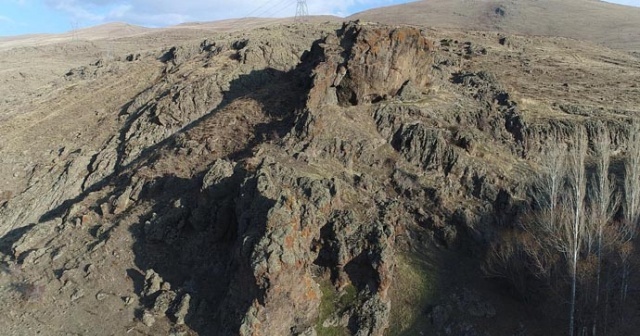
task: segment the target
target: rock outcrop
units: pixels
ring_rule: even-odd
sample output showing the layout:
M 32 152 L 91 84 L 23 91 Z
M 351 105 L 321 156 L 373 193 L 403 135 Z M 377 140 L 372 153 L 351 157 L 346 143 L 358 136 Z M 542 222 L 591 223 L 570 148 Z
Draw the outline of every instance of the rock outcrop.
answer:
M 556 107 L 571 119 L 527 118 L 527 105 L 500 76 L 479 66 L 499 48 L 517 48 L 496 36 L 492 45 L 461 40 L 437 37 L 433 31 L 353 22 L 334 30 L 314 30 L 312 39 L 299 30 L 305 25 L 284 26 L 273 36 L 228 36 L 167 48 L 154 53 L 127 56 L 118 63 L 123 69 L 151 63 L 149 86 L 133 95 L 112 119 L 114 132 L 90 150 L 60 150 L 50 170 L 33 169 L 24 193 L 0 193 L 1 232 L 0 249 L 9 282 L 30 284 L 34 297 L 45 296 L 41 305 L 85 315 L 105 311 L 104 320 L 127 329 L 95 333 L 235 335 L 383 335 L 420 330 L 421 323 L 429 323 L 440 334 L 484 334 L 500 313 L 496 304 L 464 286 L 479 286 L 467 275 L 451 280 L 448 272 L 485 255 L 487 247 L 505 228 L 513 227 L 527 200 L 527 176 L 534 174 L 536 157 L 551 132 L 569 137 L 577 125 L 586 125 L 590 134 L 604 125 L 618 131 L 611 144 L 623 150 L 629 126 L 613 120 L 573 120 L 606 112 L 564 103 Z M 69 72 L 68 82 L 97 81 L 108 73 L 105 61 Z M 450 262 L 450 255 L 460 255 L 462 261 Z M 288 41 L 304 34 L 306 41 Z M 37 326 L 45 334 L 52 330 Z

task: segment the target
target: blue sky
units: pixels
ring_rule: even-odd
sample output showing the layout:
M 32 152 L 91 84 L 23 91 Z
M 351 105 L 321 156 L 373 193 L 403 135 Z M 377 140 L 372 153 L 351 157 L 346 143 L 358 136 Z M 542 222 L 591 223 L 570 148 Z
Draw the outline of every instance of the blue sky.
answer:
M 296 0 L 95 0 L 0 0 L 0 36 L 36 33 L 56 33 L 68 31 L 76 27 L 85 27 L 108 22 L 121 21 L 144 26 L 157 27 L 192 21 L 208 21 L 249 16 L 276 17 L 291 16 L 295 14 Z M 409 0 L 308 0 L 309 12 L 313 14 L 329 14 L 344 16 L 370 8 L 409 2 Z M 640 0 L 611 0 L 617 3 L 640 6 Z

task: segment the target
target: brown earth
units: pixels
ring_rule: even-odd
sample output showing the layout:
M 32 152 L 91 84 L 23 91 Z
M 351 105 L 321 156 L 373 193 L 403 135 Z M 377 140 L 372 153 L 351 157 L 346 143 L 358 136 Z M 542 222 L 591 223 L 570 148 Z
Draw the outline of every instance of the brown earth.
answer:
M 564 335 L 565 306 L 524 303 L 494 280 L 485 278 L 480 269 L 488 244 L 520 216 L 545 138 L 557 128 L 569 134 L 580 124 L 590 129 L 604 122 L 612 131 L 615 150 L 623 153 L 629 120 L 640 113 L 640 60 L 627 52 L 573 39 L 437 28 L 392 27 L 378 24 L 275 24 L 244 31 L 219 31 L 232 26 L 227 22 L 149 31 L 120 24 L 97 28 L 95 35 L 110 37 L 46 43 L 0 46 L 0 177 L 0 296 L 9 308 L 0 318 L 0 329 L 6 335 L 395 335 Z M 637 328 L 633 318 L 612 328 L 610 334 L 627 335 Z

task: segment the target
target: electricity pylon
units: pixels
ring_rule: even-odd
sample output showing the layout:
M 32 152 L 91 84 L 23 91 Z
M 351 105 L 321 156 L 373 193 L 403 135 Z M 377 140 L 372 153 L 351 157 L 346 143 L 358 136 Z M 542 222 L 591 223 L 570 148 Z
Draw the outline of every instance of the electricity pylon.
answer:
M 73 20 L 72 22 L 71 20 L 72 31 L 71 29 L 72 38 L 72 42 L 76 42 L 76 44 L 79 40 L 78 33 L 79 27 L 79 23 L 77 20 Z
M 307 1 L 305 0 L 297 0 L 297 5 L 295 18 L 294 22 L 303 22 L 307 21 L 308 17 L 308 12 Z

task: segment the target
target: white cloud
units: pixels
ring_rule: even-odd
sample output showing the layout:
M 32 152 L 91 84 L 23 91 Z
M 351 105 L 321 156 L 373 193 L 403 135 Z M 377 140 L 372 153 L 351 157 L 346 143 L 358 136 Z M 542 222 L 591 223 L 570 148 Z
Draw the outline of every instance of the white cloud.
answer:
M 640 7 L 640 0 L 604 0 L 607 2 L 615 3 L 624 5 Z
M 308 4 L 310 13 L 320 15 L 324 14 L 342 16 L 348 16 L 365 7 L 376 7 L 403 2 L 408 2 L 408 1 L 376 0 L 329 0 L 325 1 L 309 1 Z
M 105 20 L 106 18 L 104 15 L 100 14 L 100 11 L 96 11 L 97 8 L 93 8 L 90 1 L 81 2 L 76 0 L 45 0 L 46 4 L 56 9 L 67 13 L 71 15 L 74 20 L 79 20 L 95 22 L 100 22 Z
M 188 21 L 210 21 L 228 18 L 239 18 L 247 16 L 278 17 L 295 16 L 296 0 L 152 0 L 45 0 L 48 6 L 67 13 L 74 19 L 83 21 L 83 24 L 91 24 L 112 21 L 120 21 L 149 26 L 163 26 L 176 24 Z M 393 0 L 308 0 L 309 14 L 330 14 L 344 16 L 350 14 L 355 9 L 365 6 L 377 6 L 391 4 Z
M 15 23 L 15 21 L 9 17 L 0 15 L 0 24 L 11 24 Z

